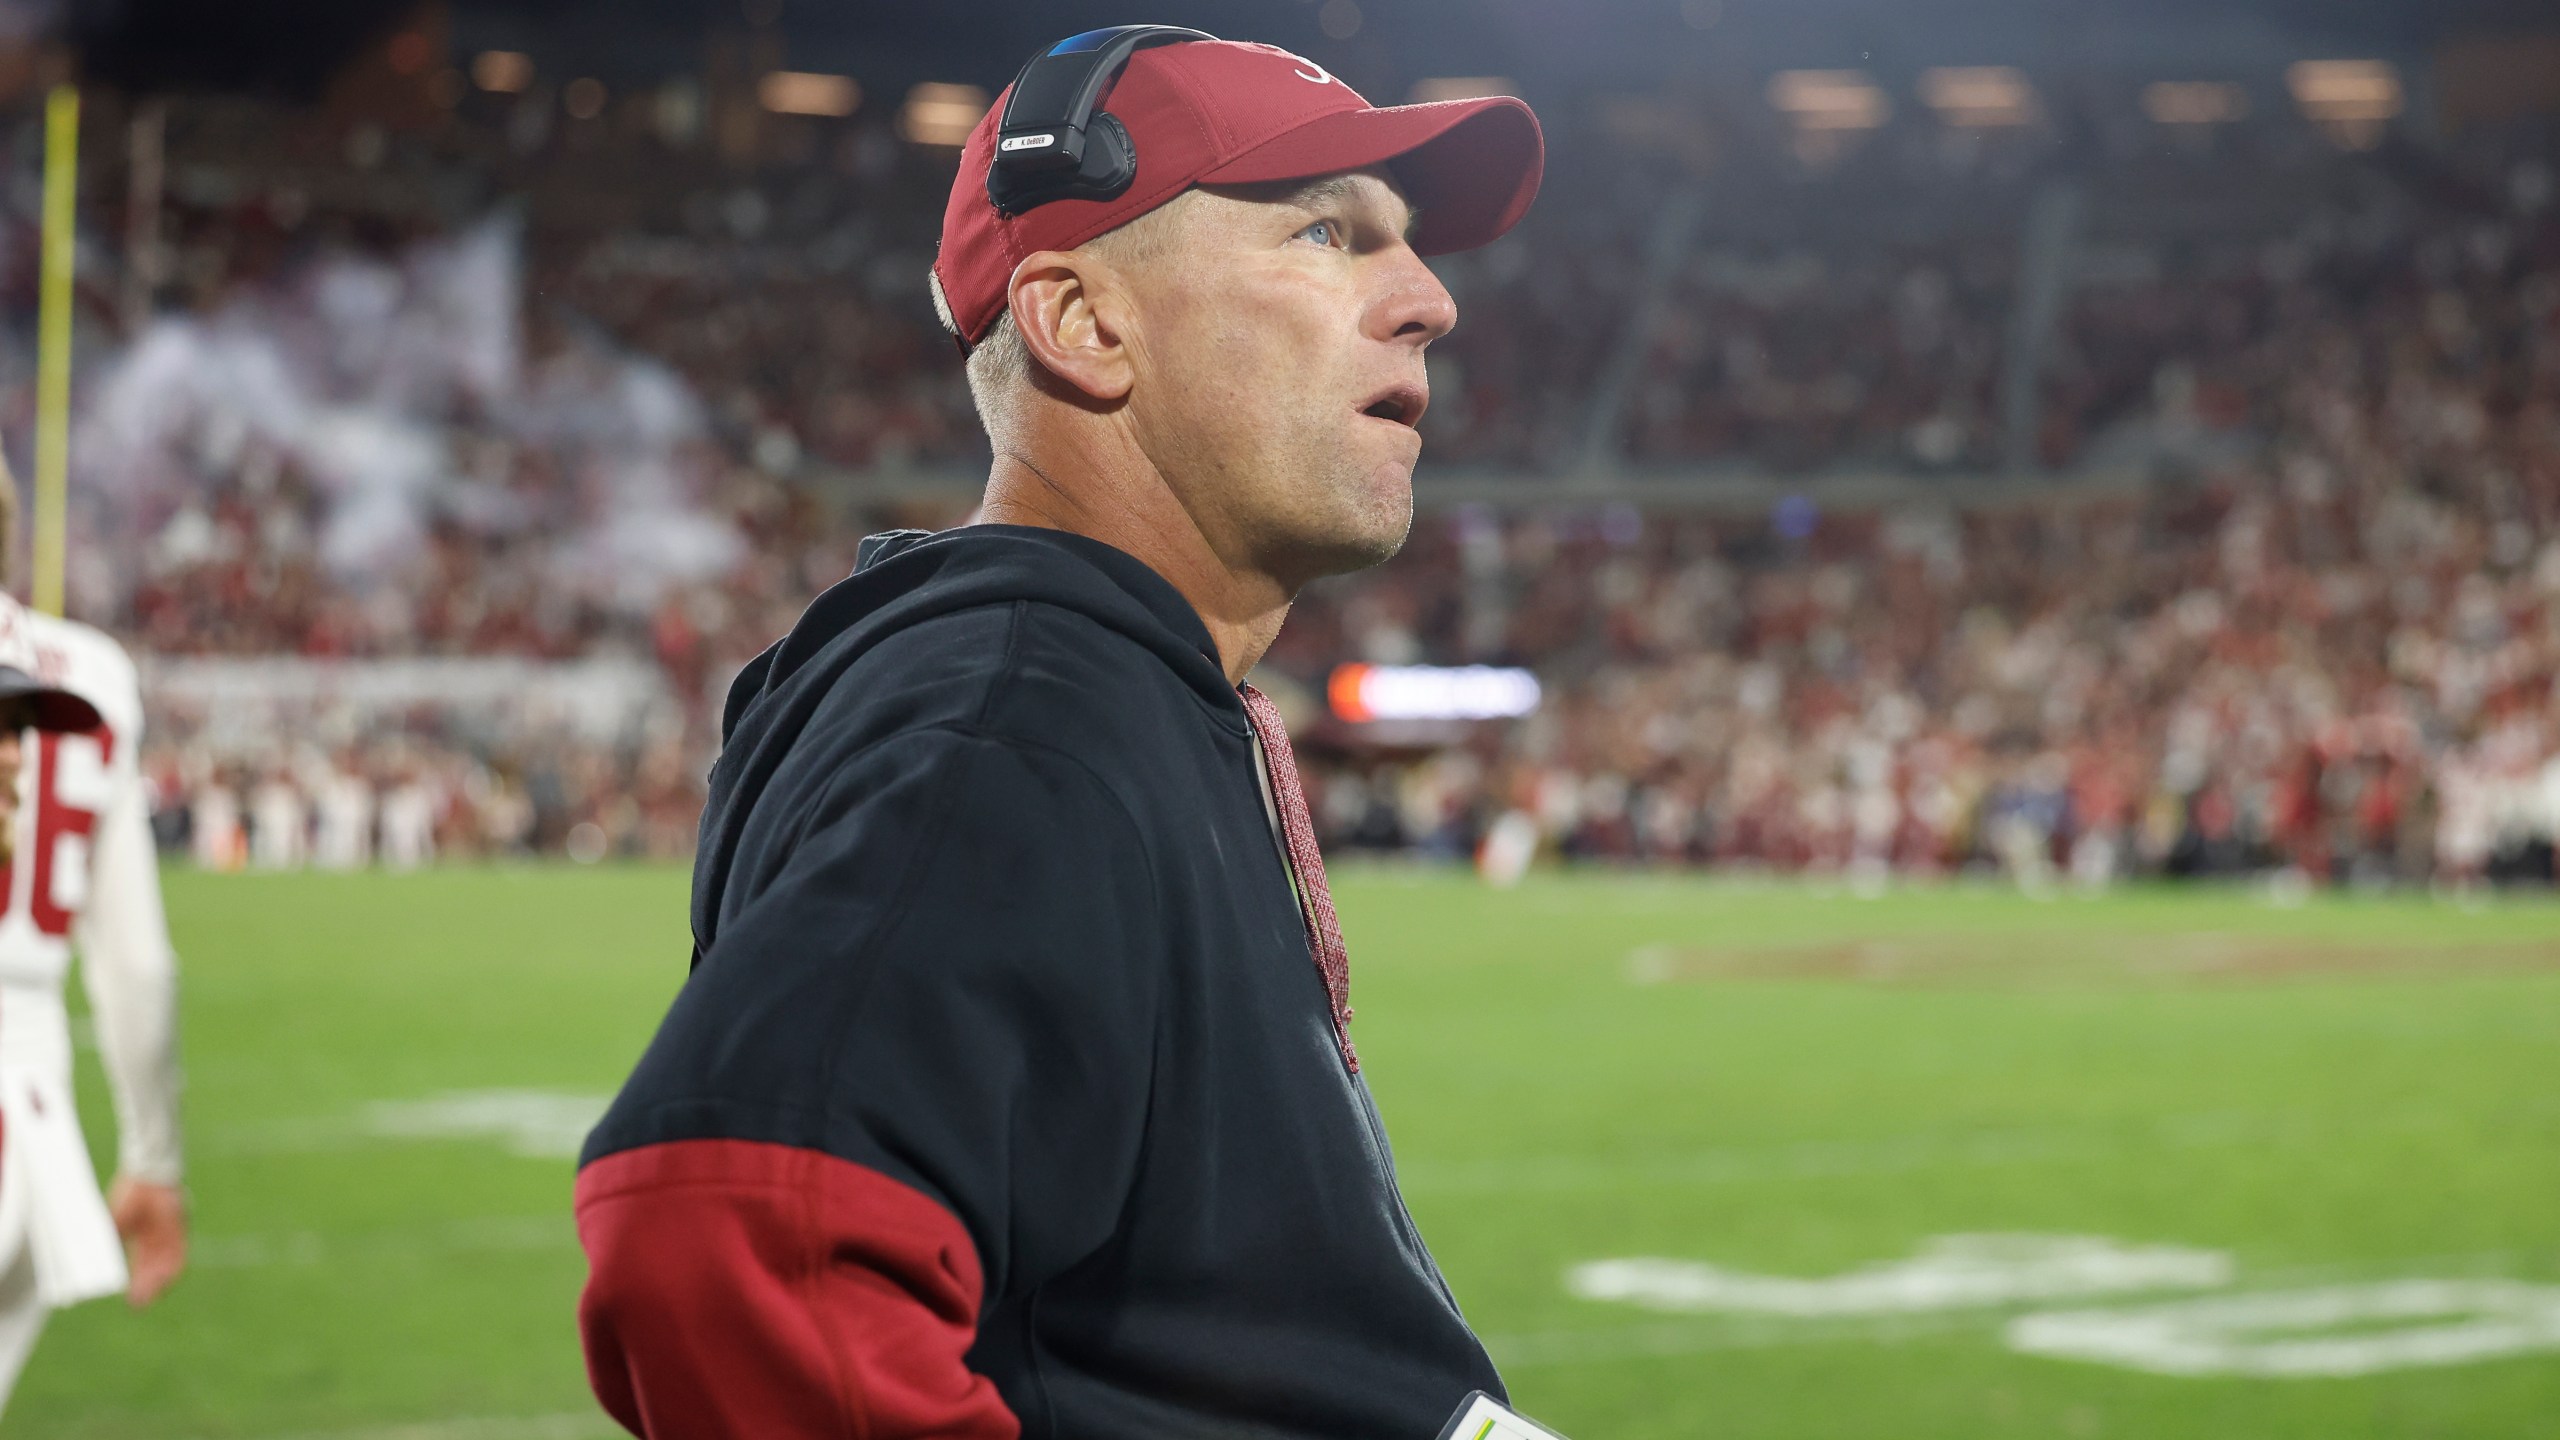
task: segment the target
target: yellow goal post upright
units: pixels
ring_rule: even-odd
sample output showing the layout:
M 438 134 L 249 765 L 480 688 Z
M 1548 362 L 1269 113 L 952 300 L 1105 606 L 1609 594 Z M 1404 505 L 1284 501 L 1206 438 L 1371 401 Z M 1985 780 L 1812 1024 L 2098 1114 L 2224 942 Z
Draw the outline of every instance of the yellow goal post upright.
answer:
M 64 612 L 67 536 L 67 493 L 73 291 L 79 95 L 75 86 L 55 85 L 47 96 L 40 277 L 30 602 L 36 610 L 58 616 Z

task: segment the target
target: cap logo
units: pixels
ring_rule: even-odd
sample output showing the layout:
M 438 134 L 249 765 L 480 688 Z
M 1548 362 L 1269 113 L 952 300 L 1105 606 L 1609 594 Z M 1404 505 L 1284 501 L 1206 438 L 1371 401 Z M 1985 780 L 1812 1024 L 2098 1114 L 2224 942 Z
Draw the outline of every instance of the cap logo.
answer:
M 1293 69 L 1293 73 L 1304 80 L 1321 85 L 1333 83 L 1333 77 L 1317 62 L 1292 55 L 1288 57 L 1306 69 Z M 1311 69 L 1315 73 L 1308 73 Z
M 1045 148 L 1055 144 L 1057 137 L 1053 131 L 1038 134 L 1012 137 L 1000 140 L 999 151 L 1009 152 Z

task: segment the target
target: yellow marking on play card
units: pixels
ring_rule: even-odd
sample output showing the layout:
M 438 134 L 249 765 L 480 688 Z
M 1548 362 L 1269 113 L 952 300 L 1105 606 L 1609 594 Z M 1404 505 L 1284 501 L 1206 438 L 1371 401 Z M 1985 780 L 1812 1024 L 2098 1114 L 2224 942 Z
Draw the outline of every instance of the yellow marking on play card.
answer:
M 1441 1433 L 1440 1440 L 1564 1440 L 1561 1436 L 1530 1421 L 1480 1391 L 1472 1394 Z

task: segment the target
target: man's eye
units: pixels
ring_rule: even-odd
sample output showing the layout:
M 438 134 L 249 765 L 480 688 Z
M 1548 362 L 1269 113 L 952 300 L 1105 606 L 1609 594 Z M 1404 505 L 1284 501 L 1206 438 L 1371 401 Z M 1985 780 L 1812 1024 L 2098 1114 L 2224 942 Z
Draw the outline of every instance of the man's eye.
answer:
M 1332 221 L 1318 221 L 1302 229 L 1294 238 L 1307 239 L 1320 246 L 1331 248 L 1335 243 L 1338 236 L 1338 227 Z

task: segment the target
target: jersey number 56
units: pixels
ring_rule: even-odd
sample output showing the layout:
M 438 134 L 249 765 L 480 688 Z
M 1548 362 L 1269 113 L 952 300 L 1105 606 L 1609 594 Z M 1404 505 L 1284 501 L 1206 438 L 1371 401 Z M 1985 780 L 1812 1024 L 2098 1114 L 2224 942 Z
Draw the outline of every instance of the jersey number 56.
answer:
M 31 733 L 35 775 L 32 795 L 21 794 L 21 806 L 33 806 L 32 841 L 25 855 L 33 869 L 25 894 L 28 917 L 40 934 L 56 938 L 67 937 L 77 910 L 86 897 L 88 849 L 97 824 L 98 808 L 74 803 L 64 793 L 83 800 L 95 796 L 102 805 L 115 735 L 101 727 L 79 734 Z M 0 869 L 0 894 L 14 910 L 19 900 L 16 871 L 17 855 Z M 74 888 L 66 895 L 60 887 L 65 880 Z

